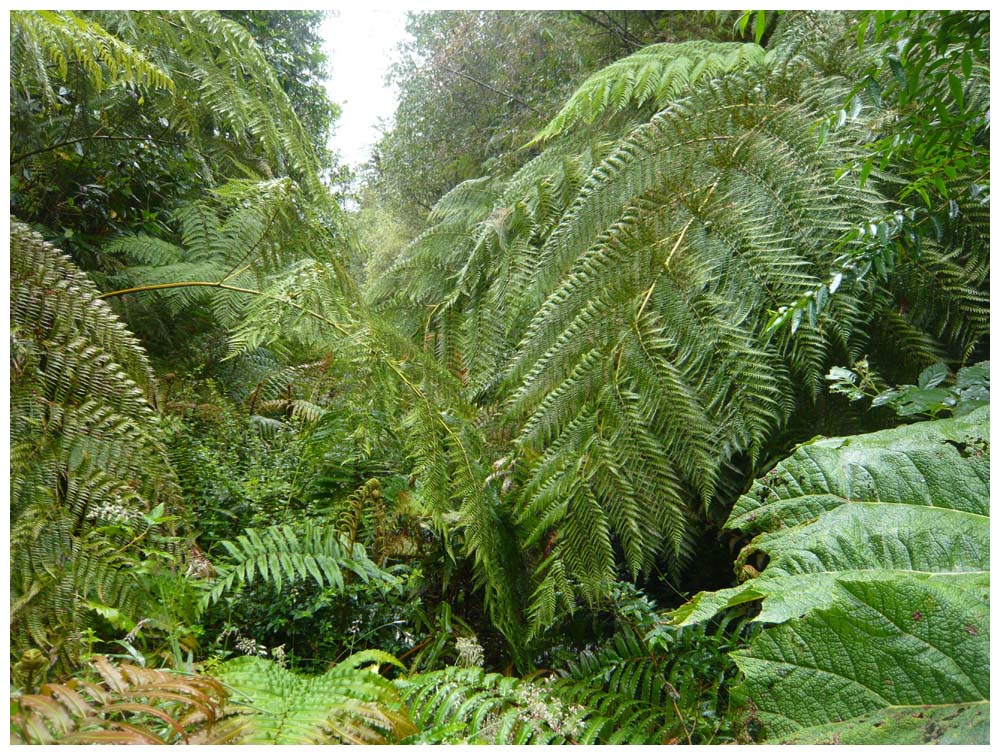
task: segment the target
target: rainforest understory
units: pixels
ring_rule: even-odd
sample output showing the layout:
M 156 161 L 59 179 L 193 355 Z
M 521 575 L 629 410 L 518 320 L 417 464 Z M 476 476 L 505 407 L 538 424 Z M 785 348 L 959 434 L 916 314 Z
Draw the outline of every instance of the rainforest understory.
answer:
M 391 75 L 400 100 L 367 165 L 349 168 L 327 146 L 341 109 L 326 93 L 321 11 L 11 11 L 10 16 L 10 637 L 12 744 L 750 744 L 754 743 L 987 744 L 989 739 L 989 13 L 985 11 L 441 11 L 412 13 Z

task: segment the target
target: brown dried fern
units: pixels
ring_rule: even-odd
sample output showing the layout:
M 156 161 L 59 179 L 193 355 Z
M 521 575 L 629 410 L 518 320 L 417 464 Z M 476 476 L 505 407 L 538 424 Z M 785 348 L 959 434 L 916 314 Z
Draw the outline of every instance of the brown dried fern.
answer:
M 228 695 L 224 686 L 214 679 L 198 674 L 182 674 L 160 669 L 149 669 L 126 663 L 115 664 L 103 656 L 94 656 L 89 664 L 97 679 L 75 678 L 67 682 L 44 684 L 38 693 L 18 696 L 11 699 L 11 744 L 223 744 L 237 742 L 242 726 L 225 718 L 224 710 Z

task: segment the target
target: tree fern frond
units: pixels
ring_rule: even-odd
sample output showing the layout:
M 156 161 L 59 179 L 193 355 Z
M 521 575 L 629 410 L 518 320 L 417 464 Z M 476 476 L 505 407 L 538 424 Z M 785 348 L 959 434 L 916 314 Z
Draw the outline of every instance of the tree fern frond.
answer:
M 628 107 L 639 108 L 649 103 L 660 110 L 683 93 L 691 90 L 699 81 L 760 64 L 764 58 L 764 50 L 758 45 L 750 43 L 724 43 L 695 40 L 677 43 L 663 43 L 648 46 L 600 70 L 581 85 L 558 113 L 538 134 L 531 143 L 542 142 L 567 132 L 582 123 L 589 124 L 602 117 L 616 114 Z
M 79 633 L 93 617 L 87 615 L 89 600 L 111 606 L 134 621 L 153 609 L 156 598 L 145 591 L 131 568 L 143 553 L 135 546 L 139 532 L 151 528 L 142 518 L 158 504 L 176 505 L 179 489 L 160 435 L 157 416 L 149 402 L 154 395 L 151 372 L 142 348 L 104 302 L 98 300 L 95 286 L 56 250 L 17 221 L 11 221 L 11 318 L 13 339 L 11 381 L 11 586 L 13 647 L 22 648 L 33 645 L 58 654 L 62 671 L 72 667 L 80 650 Z
M 175 91 L 175 84 L 169 72 L 152 61 L 139 49 L 110 34 L 98 24 L 71 11 L 13 11 L 11 15 L 12 49 L 12 75 L 18 81 L 30 81 L 40 89 L 43 100 L 49 108 L 57 107 L 56 87 L 48 70 L 48 62 L 52 61 L 61 80 L 67 80 L 69 65 L 77 66 L 86 75 L 96 92 L 117 83 L 138 87 L 147 87 Z

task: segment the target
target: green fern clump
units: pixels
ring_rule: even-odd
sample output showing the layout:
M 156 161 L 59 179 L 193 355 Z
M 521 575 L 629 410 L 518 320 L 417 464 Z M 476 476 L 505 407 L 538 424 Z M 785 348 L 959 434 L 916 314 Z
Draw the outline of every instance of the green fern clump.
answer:
M 771 103 L 752 77 L 707 88 L 668 109 L 631 135 L 595 172 L 539 251 L 535 288 L 551 291 L 526 328 L 508 370 L 510 416 L 522 426 L 519 444 L 529 459 L 538 454 L 524 517 L 551 532 L 556 525 L 584 594 L 595 598 L 613 577 L 612 531 L 620 542 L 633 575 L 646 569 L 657 552 L 688 560 L 698 508 L 711 501 L 720 471 L 739 453 L 755 457 L 792 410 L 798 387 L 818 391 L 826 359 L 853 347 L 839 335 L 861 319 L 858 305 L 844 298 L 826 321 L 807 326 L 794 337 L 774 342 L 763 336 L 769 310 L 816 281 L 827 267 L 822 251 L 878 198 L 845 185 L 831 189 L 826 178 L 844 158 L 831 144 L 825 153 L 808 142 L 809 119 L 783 103 Z M 816 207 L 839 201 L 845 215 L 818 219 Z M 621 507 L 648 500 L 642 514 Z M 579 561 L 583 554 L 604 552 L 589 563 Z
M 384 652 L 370 650 L 356 653 L 320 675 L 310 677 L 298 675 L 270 661 L 250 656 L 227 661 L 214 669 L 212 674 L 232 689 L 228 710 L 244 728 L 242 744 L 386 744 L 397 742 L 413 733 L 415 729 L 393 684 L 377 672 L 381 665 L 401 665 L 395 658 Z
M 726 721 L 715 714 L 724 673 L 705 661 L 704 649 L 712 646 L 711 640 L 700 647 L 696 638 L 688 643 L 676 632 L 655 632 L 657 638 L 667 637 L 667 645 L 647 642 L 630 629 L 617 633 L 610 644 L 584 653 L 566 670 L 547 677 L 534 676 L 522 678 L 487 672 L 477 667 L 451 667 L 398 679 L 396 683 L 409 705 L 413 719 L 421 730 L 412 743 L 533 744 L 648 744 L 705 743 L 713 741 Z M 684 653 L 692 653 L 692 660 L 685 659 Z
M 724 654 L 725 649 L 740 645 L 744 621 L 731 615 L 712 628 L 687 628 L 678 630 L 667 625 L 663 618 L 650 607 L 642 610 L 648 615 L 626 620 L 609 640 L 583 651 L 561 671 L 555 688 L 563 700 L 596 709 L 607 722 L 602 736 L 609 742 L 630 743 L 635 741 L 634 729 L 642 732 L 642 740 L 691 744 L 709 744 L 742 740 L 734 707 L 730 702 L 729 685 L 736 673 L 735 665 Z
M 588 726 L 583 707 L 565 705 L 545 682 L 534 682 L 472 668 L 447 667 L 441 670 L 413 676 L 396 681 L 415 721 L 422 731 L 410 740 L 414 743 L 435 744 L 547 744 L 592 743 L 595 737 L 594 726 Z

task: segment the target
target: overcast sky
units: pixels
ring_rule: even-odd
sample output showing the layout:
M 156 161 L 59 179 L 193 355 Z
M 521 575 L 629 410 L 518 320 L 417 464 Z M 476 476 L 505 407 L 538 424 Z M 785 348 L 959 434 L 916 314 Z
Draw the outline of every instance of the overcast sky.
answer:
M 324 37 L 332 75 L 327 87 L 332 100 L 343 107 L 330 148 L 339 152 L 344 163 L 356 166 L 368 160 L 371 148 L 378 137 L 377 123 L 380 118 L 389 120 L 395 109 L 397 92 L 384 84 L 384 76 L 395 57 L 396 46 L 405 36 L 405 11 L 389 9 L 341 8 L 325 22 L 321 30 Z

